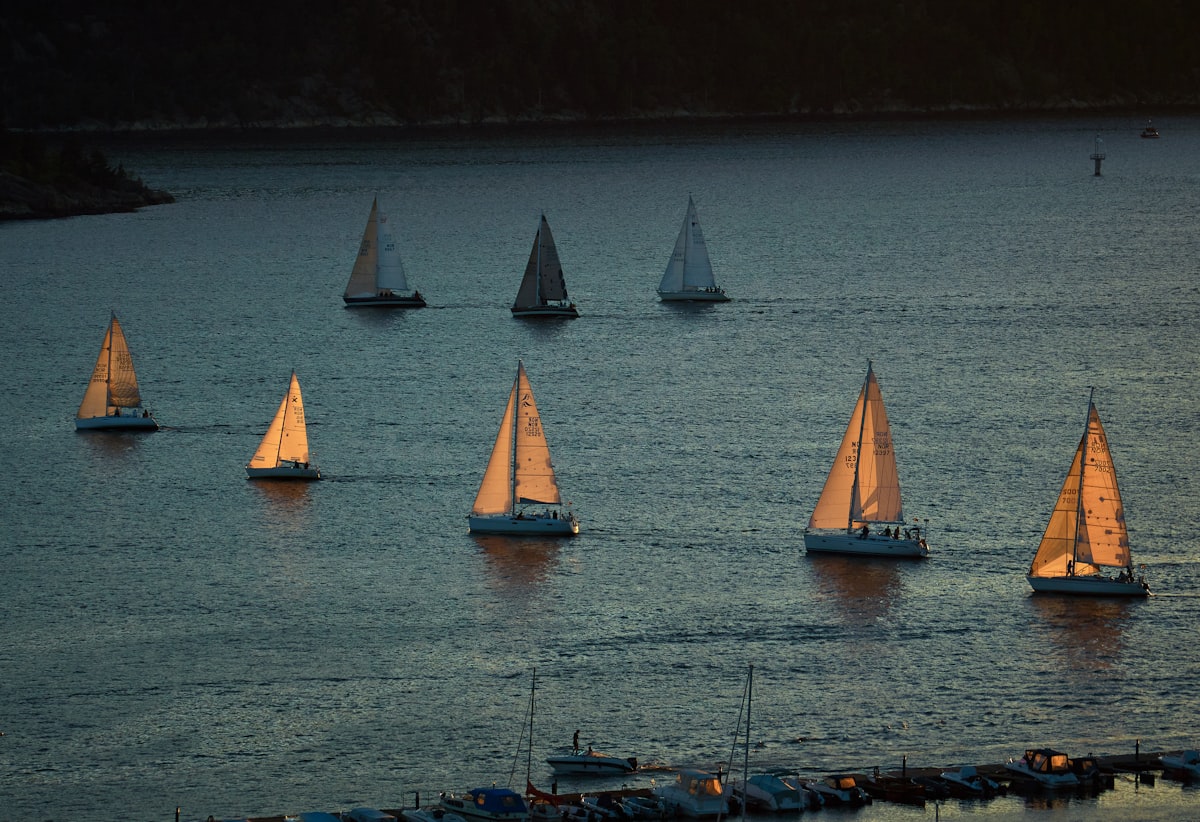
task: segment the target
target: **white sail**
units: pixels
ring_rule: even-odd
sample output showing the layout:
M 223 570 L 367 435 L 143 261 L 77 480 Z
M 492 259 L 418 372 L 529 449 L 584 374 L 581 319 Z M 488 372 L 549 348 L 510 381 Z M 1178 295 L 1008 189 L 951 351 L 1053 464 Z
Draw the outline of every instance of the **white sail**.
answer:
M 569 301 L 562 268 L 555 242 L 546 218 L 542 215 L 522 281 L 512 307 L 513 312 L 532 311 L 555 304 L 563 304 Z
M 409 290 L 392 223 L 385 211 L 380 210 L 378 214 L 377 263 L 375 282 L 376 289 L 380 291 L 405 292 Z
M 518 370 L 483 479 L 472 508 L 472 515 L 479 516 L 511 514 L 526 505 L 560 505 L 561 501 L 547 442 L 530 384 L 522 362 L 518 362 Z
M 376 197 L 373 203 L 360 245 L 359 253 L 356 259 L 344 294 L 345 298 L 359 299 L 372 297 L 378 294 L 376 279 L 379 261 L 378 226 L 378 205 Z
M 809 521 L 809 527 L 816 529 L 854 529 L 868 523 L 904 523 L 904 518 L 898 474 L 887 415 L 878 383 L 869 362 L 867 376 L 821 495 Z
M 257 449 L 248 465 L 247 469 L 277 469 L 285 464 L 308 467 L 310 456 L 302 395 L 296 374 L 292 372 L 289 388 Z
M 671 257 L 659 285 L 659 292 L 677 292 L 714 290 L 716 286 L 712 267 L 704 237 L 699 222 L 693 199 L 689 196 L 687 211 Z
M 1096 574 L 1104 567 L 1130 568 L 1132 564 L 1124 512 L 1108 442 L 1095 405 L 1089 401 L 1088 421 L 1029 572 L 1032 577 L 1064 577 Z

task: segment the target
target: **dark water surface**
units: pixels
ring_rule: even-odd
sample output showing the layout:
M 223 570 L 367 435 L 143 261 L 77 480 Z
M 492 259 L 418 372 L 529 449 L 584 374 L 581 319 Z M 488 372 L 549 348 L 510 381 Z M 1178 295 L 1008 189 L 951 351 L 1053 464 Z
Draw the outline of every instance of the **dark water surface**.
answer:
M 551 782 L 542 758 L 572 738 L 664 768 L 727 761 L 748 664 L 756 666 L 752 768 L 802 771 L 996 763 L 1040 744 L 1100 755 L 1195 747 L 1200 693 L 1197 318 L 1200 313 L 1200 118 L 1158 119 L 1162 140 L 1139 140 L 1139 118 L 649 129 L 338 140 L 139 141 L 107 152 L 179 202 L 131 214 L 0 225 L 0 339 L 11 386 L 0 401 L 8 432 L 0 456 L 0 819 L 104 820 L 194 818 L 411 804 L 413 794 L 524 782 L 522 736 L 533 667 L 539 676 L 533 781 Z M 1158 595 L 1141 603 L 1033 597 L 1024 578 L 1084 424 L 1092 385 L 1120 476 L 1134 551 Z M 805 556 L 801 538 L 871 357 L 891 415 L 908 515 L 929 520 L 933 556 L 920 564 Z M 563 489 L 583 522 L 573 541 L 524 542 L 468 536 L 465 523 L 519 357 L 526 361 Z M 72 423 L 112 309 L 131 342 L 144 397 L 165 429 L 146 435 L 76 434 Z M 409 277 L 431 306 L 414 312 L 346 311 L 340 299 L 374 195 L 394 214 Z M 1200 815 L 1198 793 L 1161 779 L 1153 789 L 1124 782 L 1098 799 L 943 806 L 940 815 L 1174 818 Z M 304 390 L 313 453 L 327 480 L 304 488 L 249 483 L 243 471 L 295 368 Z M 735 302 L 698 309 L 660 304 L 654 294 L 690 194 L 694 196 L 718 278 Z M 508 314 L 542 210 L 551 222 L 580 320 L 539 326 Z M 875 805 L 862 818 L 932 817 L 933 812 Z M 1089 158 L 1097 133 L 1105 139 L 1104 175 L 1095 178 Z M 671 777 L 653 767 L 630 784 Z

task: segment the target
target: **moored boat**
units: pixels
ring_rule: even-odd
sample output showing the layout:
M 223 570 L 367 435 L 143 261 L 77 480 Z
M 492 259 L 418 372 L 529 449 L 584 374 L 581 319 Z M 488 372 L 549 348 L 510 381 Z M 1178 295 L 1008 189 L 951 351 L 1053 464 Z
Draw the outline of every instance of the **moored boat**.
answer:
M 526 822 L 529 818 L 528 806 L 519 794 L 509 789 L 492 787 L 493 788 L 479 788 L 460 794 L 443 794 L 440 798 L 440 804 L 444 810 L 462 817 L 467 822 Z
M 785 781 L 778 775 L 766 773 L 750 775 L 743 786 L 734 786 L 734 798 L 744 802 L 748 810 L 777 813 L 782 812 L 794 812 L 804 809 L 806 802 L 800 790 Z
M 655 787 L 654 792 L 663 802 L 669 813 L 691 818 L 710 819 L 729 814 L 729 806 L 719 774 L 695 769 L 684 769 L 677 772 L 675 781 Z
M 1002 790 L 999 783 L 980 774 L 975 766 L 965 766 L 956 771 L 947 771 L 940 774 L 941 779 L 950 787 L 952 795 L 969 798 L 979 797 L 988 798 L 997 794 Z
M 831 774 L 820 780 L 808 783 L 816 791 L 821 794 L 827 805 L 861 806 L 872 802 L 871 797 L 863 788 L 858 785 L 855 776 L 848 774 Z
M 1072 788 L 1080 785 L 1080 780 L 1072 768 L 1072 763 L 1067 754 L 1048 748 L 1041 749 L 1028 749 L 1020 759 L 1013 759 L 1005 763 L 1005 768 L 1014 775 L 1035 781 L 1039 785 L 1050 788 Z
M 1200 778 L 1200 753 L 1196 750 L 1185 750 L 1178 754 L 1164 755 L 1159 759 L 1165 771 L 1191 779 Z

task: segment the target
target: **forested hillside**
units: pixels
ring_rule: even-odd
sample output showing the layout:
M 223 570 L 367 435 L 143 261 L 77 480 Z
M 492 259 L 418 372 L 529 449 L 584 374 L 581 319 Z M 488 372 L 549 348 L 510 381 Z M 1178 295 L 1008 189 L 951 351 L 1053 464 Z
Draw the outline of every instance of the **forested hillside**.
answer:
M 314 123 L 385 124 L 772 114 L 815 114 L 1193 105 L 1200 102 L 1200 51 L 1195 42 L 1198 14 L 1193 0 L 687 0 L 253 0 L 95 2 L 91 0 L 18 1 L 0 8 L 0 125 L 16 128 L 88 128 L 305 125 Z

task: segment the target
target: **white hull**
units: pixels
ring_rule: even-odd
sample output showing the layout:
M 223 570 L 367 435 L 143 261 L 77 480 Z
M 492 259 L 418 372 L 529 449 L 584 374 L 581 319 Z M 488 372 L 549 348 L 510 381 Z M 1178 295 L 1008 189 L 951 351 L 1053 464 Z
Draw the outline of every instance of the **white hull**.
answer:
M 1005 767 L 1009 772 L 1035 781 L 1046 788 L 1070 788 L 1077 787 L 1080 783 L 1078 777 L 1073 773 L 1053 773 L 1035 772 L 1026 767 L 1024 761 L 1019 760 L 1012 762 L 1006 763 Z
M 1166 755 L 1161 757 L 1160 761 L 1165 770 L 1180 774 L 1192 779 L 1200 778 L 1200 753 L 1194 750 L 1183 751 L 1180 755 Z
M 246 468 L 249 479 L 281 479 L 304 480 L 316 480 L 321 479 L 319 469 L 311 466 L 306 468 L 287 465 L 282 465 L 271 468 Z
M 922 542 L 909 539 L 895 539 L 881 535 L 872 534 L 864 538 L 857 534 L 850 534 L 842 532 L 805 532 L 804 541 L 806 550 L 811 553 L 831 553 L 900 558 L 923 558 L 928 556 L 929 550 Z
M 116 429 L 121 430 L 153 430 L 159 427 L 155 419 L 150 416 L 132 415 L 94 417 L 88 418 L 76 418 L 76 430 Z
M 717 289 L 712 291 L 695 290 L 675 291 L 664 291 L 660 290 L 657 292 L 662 302 L 678 301 L 699 302 L 726 302 L 731 300 L 723 290 Z
M 579 314 L 574 304 L 564 305 L 548 305 L 520 308 L 513 306 L 511 310 L 513 316 L 520 318 L 577 318 Z
M 543 514 L 518 516 L 508 515 L 468 516 L 469 528 L 471 533 L 492 534 L 540 535 L 561 535 L 566 536 L 578 534 L 580 525 L 573 515 L 567 515 L 556 518 Z
M 1145 583 L 1139 580 L 1126 581 L 1095 576 L 1049 577 L 1026 576 L 1029 583 L 1035 592 L 1098 596 L 1144 597 L 1149 595 L 1149 590 Z
M 616 757 L 580 754 L 549 757 L 546 760 L 556 775 L 587 776 L 596 776 L 619 775 L 633 773 L 637 770 L 636 761 Z

